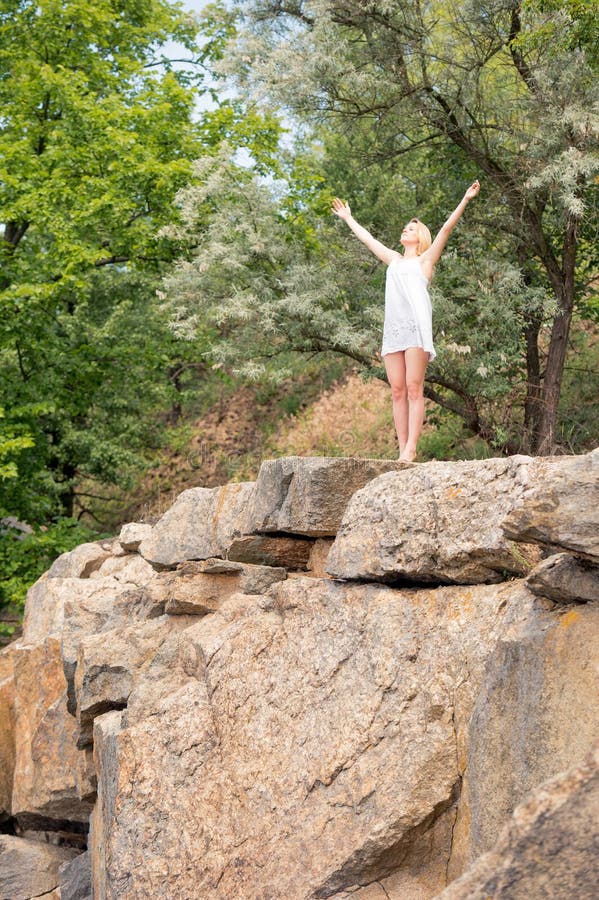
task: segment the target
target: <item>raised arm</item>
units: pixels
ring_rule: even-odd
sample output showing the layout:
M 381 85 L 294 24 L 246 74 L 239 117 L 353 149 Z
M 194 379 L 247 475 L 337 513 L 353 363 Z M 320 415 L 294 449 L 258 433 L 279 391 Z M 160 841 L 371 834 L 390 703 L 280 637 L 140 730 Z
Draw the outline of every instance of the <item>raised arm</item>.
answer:
M 468 189 L 465 194 L 460 203 L 443 225 L 429 248 L 421 256 L 422 261 L 426 260 L 433 266 L 437 263 L 443 251 L 452 231 L 461 217 L 469 201 L 478 195 L 480 188 L 479 182 L 475 181 Z
M 392 250 L 373 237 L 370 233 L 353 218 L 349 205 L 336 197 L 333 203 L 332 211 L 347 224 L 359 240 L 379 259 L 387 265 L 398 255 L 397 251 Z

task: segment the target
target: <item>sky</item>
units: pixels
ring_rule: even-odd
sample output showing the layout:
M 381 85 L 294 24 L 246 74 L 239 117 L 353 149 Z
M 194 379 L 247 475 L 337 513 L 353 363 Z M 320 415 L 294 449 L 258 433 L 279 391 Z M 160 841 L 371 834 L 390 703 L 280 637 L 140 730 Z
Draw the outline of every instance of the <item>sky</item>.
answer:
M 170 58 L 180 58 L 184 59 L 189 57 L 189 51 L 185 48 L 173 42 L 169 42 L 164 47 L 165 54 Z M 211 0 L 179 0 L 183 8 L 192 12 L 199 13 Z M 199 94 L 196 101 L 196 111 L 198 115 L 205 110 L 213 109 L 215 105 L 208 94 Z M 225 96 L 229 96 L 229 92 L 225 92 Z

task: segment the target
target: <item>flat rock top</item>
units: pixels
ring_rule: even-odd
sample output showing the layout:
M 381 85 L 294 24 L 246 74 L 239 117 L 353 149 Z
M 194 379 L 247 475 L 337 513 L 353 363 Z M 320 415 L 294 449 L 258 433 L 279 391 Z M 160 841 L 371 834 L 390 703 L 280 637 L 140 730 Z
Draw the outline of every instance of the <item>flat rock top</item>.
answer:
M 263 462 L 257 478 L 255 492 L 248 512 L 248 532 L 282 532 L 317 537 L 335 536 L 348 502 L 355 491 L 382 473 L 412 466 L 398 460 L 387 460 L 350 457 L 284 457 Z
M 380 475 L 354 494 L 349 503 L 328 560 L 327 571 L 337 578 L 380 580 L 410 579 L 416 582 L 442 582 L 473 583 L 502 580 L 504 573 L 523 574 L 529 562 L 521 553 L 515 554 L 500 525 L 534 477 L 537 462 L 528 457 L 517 456 L 478 461 L 432 462 L 402 471 L 395 471 Z

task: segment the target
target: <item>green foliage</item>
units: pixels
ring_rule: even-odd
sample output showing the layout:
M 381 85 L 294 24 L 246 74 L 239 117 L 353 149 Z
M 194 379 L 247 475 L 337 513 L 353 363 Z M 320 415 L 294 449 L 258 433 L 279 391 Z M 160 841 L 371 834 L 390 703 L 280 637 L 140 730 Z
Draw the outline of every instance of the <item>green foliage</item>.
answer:
M 316 0 L 294 3 L 259 0 L 244 5 L 244 21 L 220 67 L 236 76 L 246 93 L 281 106 L 302 125 L 302 138 L 321 145 L 321 166 L 331 174 L 336 193 L 350 200 L 358 219 L 389 245 L 398 233 L 398 214 L 414 213 L 437 228 L 473 177 L 482 178 L 482 192 L 475 212 L 468 211 L 460 242 L 451 238 L 460 255 L 440 265 L 435 283 L 439 357 L 428 373 L 428 396 L 461 416 L 474 430 L 499 449 L 550 451 L 558 438 L 557 415 L 569 328 L 574 315 L 594 316 L 591 294 L 597 271 L 597 85 L 597 27 L 591 0 L 529 0 L 525 3 L 435 2 L 429 4 Z M 330 275 L 336 275 L 343 295 L 348 268 L 357 284 L 358 266 L 342 256 L 326 227 L 315 228 L 313 246 Z M 341 302 L 335 323 L 322 321 L 328 337 L 356 324 L 344 318 L 345 304 Z M 298 302 L 290 315 L 309 316 Z M 374 306 L 368 305 L 368 324 L 375 326 Z M 336 341 L 337 350 L 347 352 L 349 340 Z M 455 351 L 454 347 L 471 347 L 471 353 Z M 375 276 L 370 276 L 367 291 L 370 295 Z
M 173 423 L 193 398 L 209 368 L 213 328 L 200 326 L 192 342 L 182 343 L 171 337 L 156 290 L 174 249 L 163 228 L 178 219 L 176 192 L 192 178 L 192 159 L 211 154 L 225 136 L 236 150 L 249 149 L 264 172 L 274 161 L 281 127 L 274 116 L 245 109 L 239 101 L 226 101 L 196 122 L 197 92 L 212 90 L 204 77 L 234 31 L 233 19 L 221 3 L 211 6 L 198 37 L 198 21 L 167 0 L 69 0 L 39 4 L 0 0 L 0 103 L 0 193 L 3 233 L 0 243 L 0 393 L 6 399 L 1 464 L 5 462 L 2 507 L 31 523 L 42 523 L 60 514 L 94 514 L 106 490 L 127 489 L 147 452 L 159 446 L 165 422 Z M 189 62 L 168 60 L 165 43 L 175 43 Z
M 168 244 L 156 231 L 175 216 L 172 198 L 191 173 L 191 160 L 203 147 L 192 117 L 198 75 L 193 66 L 173 68 L 160 52 L 165 41 L 176 41 L 194 55 L 196 26 L 177 6 L 161 0 L 121 0 L 116 8 L 110 0 L 71 0 L 39 4 L 2 0 L 0 7 L 0 58 L 4 77 L 0 81 L 0 200 L 4 230 L 0 251 L 0 389 L 5 399 L 7 428 L 31 438 L 19 455 L 19 476 L 4 486 L 3 507 L 30 522 L 43 522 L 61 512 L 72 513 L 76 480 L 83 478 L 124 485 L 141 449 L 152 439 L 152 415 L 168 406 L 168 370 L 177 359 L 159 340 L 161 324 L 154 293 L 156 275 L 170 256 Z
M 304 185 L 296 195 L 284 193 L 282 201 L 277 194 L 282 185 L 271 186 L 250 169 L 238 166 L 232 158 L 231 148 L 225 144 L 214 158 L 201 160 L 194 167 L 194 184 L 178 194 L 182 221 L 165 232 L 188 252 L 164 281 L 165 310 L 171 317 L 174 334 L 190 339 L 209 324 L 220 336 L 211 351 L 217 365 L 232 367 L 241 376 L 255 380 L 270 378 L 280 382 L 291 375 L 290 354 L 313 352 L 339 352 L 368 364 L 374 351 L 375 330 L 370 323 L 380 315 L 371 305 L 373 299 L 366 283 L 364 292 L 358 295 L 351 280 L 357 265 L 373 268 L 358 248 L 335 230 L 332 220 L 325 225 L 304 200 L 309 189 Z M 336 254 L 323 251 L 326 246 Z
M 477 459 L 489 458 L 492 454 L 492 450 L 487 443 L 474 435 L 465 428 L 463 422 L 456 416 L 439 406 L 434 413 L 427 414 L 426 420 L 428 425 L 435 425 L 434 430 L 425 430 L 420 439 L 418 447 L 418 458 L 424 461 L 428 460 Z
M 599 399 L 599 343 L 596 332 L 590 322 L 580 322 L 573 330 L 571 337 L 571 350 L 565 367 L 564 382 L 560 406 L 561 443 L 570 452 L 579 452 L 580 448 L 592 449 L 598 445 Z
M 17 426 L 7 426 L 0 421 L 0 482 L 18 477 L 18 471 L 16 459 L 23 450 L 33 447 L 34 443 L 30 434 L 25 428 Z M 4 409 L 0 406 L 0 420 L 5 418 Z
M 24 607 L 27 590 L 43 573 L 59 555 L 72 549 L 82 542 L 99 539 L 99 534 L 71 519 L 62 518 L 45 528 L 36 528 L 33 532 L 25 534 L 17 529 L 3 525 L 0 531 L 0 608 L 8 608 L 19 613 Z M 9 635 L 15 630 L 13 626 L 0 623 L 0 634 Z

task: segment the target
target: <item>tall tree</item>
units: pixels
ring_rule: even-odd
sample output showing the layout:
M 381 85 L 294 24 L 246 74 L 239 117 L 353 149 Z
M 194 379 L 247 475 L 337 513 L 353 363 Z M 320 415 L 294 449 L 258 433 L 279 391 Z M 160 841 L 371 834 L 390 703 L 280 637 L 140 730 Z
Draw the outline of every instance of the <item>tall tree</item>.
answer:
M 212 90 L 208 70 L 232 32 L 231 16 L 217 4 L 215 24 L 198 36 L 199 23 L 177 3 L 159 0 L 0 0 L 0 331 L 0 391 L 5 409 L 7 435 L 29 435 L 16 460 L 21 477 L 4 482 L 2 506 L 33 522 L 88 506 L 86 495 L 102 493 L 97 484 L 124 484 L 143 450 L 159 441 L 160 419 L 176 413 L 188 373 L 205 371 L 209 332 L 201 331 L 191 346 L 171 339 L 155 293 L 163 270 L 172 257 L 171 241 L 159 231 L 178 217 L 175 194 L 190 179 L 193 159 L 210 153 L 224 135 L 232 136 L 236 146 L 259 146 L 266 157 L 276 143 L 279 127 L 272 117 L 243 116 L 239 103 L 225 102 L 200 116 L 195 108 L 199 94 Z
M 435 0 L 431 2 L 372 0 L 256 0 L 246 5 L 246 38 L 236 40 L 236 58 L 229 57 L 228 69 L 263 95 L 265 91 L 299 116 L 318 122 L 333 121 L 346 128 L 364 119 L 374 124 L 375 142 L 370 155 L 393 160 L 408 159 L 418 146 L 434 146 L 442 159 L 451 146 L 483 179 L 482 203 L 491 199 L 486 225 L 490 246 L 504 239 L 510 244 L 510 263 L 520 269 L 522 289 L 538 299 L 522 308 L 522 336 L 526 365 L 525 448 L 541 453 L 551 452 L 556 444 L 558 407 L 570 328 L 577 299 L 584 298 L 598 260 L 588 246 L 581 258 L 580 243 L 591 242 L 596 222 L 598 116 L 597 33 L 592 0 L 481 0 Z M 476 407 L 476 399 L 430 369 L 429 396 L 435 396 L 435 385 L 454 394 L 455 404 Z

